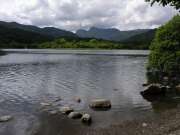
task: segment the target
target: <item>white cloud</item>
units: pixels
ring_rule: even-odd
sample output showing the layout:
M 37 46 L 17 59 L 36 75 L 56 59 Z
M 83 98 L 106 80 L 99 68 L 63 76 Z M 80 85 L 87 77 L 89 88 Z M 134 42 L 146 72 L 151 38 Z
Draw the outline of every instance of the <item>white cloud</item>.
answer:
M 154 5 L 153 7 L 150 7 L 149 3 L 144 2 L 144 0 L 106 0 L 108 1 L 102 0 L 27 0 L 29 1 L 23 0 L 0 0 L 0 20 L 5 21 L 16 21 L 20 23 L 31 24 L 36 25 L 41 27 L 46 26 L 54 26 L 63 29 L 72 30 L 72 31 L 76 30 L 80 28 L 88 28 L 92 26 L 103 27 L 105 28 L 110 27 L 114 27 L 118 28 L 122 30 L 142 28 L 152 28 L 157 27 L 168 21 L 171 18 L 178 12 L 171 7 L 162 7 L 158 5 Z

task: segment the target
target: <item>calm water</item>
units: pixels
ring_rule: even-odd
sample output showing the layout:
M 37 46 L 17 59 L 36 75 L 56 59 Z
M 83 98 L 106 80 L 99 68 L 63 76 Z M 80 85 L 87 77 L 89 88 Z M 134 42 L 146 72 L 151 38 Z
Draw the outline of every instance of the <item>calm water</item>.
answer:
M 46 115 L 40 108 L 40 102 L 53 102 L 56 109 L 57 108 L 66 105 L 70 106 L 81 112 L 87 112 L 91 114 L 93 119 L 93 124 L 89 128 L 93 128 L 104 127 L 122 122 L 125 120 L 139 119 L 148 116 L 153 116 L 165 109 L 171 107 L 176 107 L 178 102 L 171 102 L 171 104 L 164 102 L 156 104 L 149 102 L 142 98 L 139 92 L 143 90 L 142 83 L 146 82 L 145 72 L 145 66 L 147 61 L 147 57 L 125 56 L 115 55 L 116 53 L 121 55 L 121 51 L 106 51 L 106 55 L 80 55 L 70 54 L 70 50 L 67 54 L 58 53 L 53 54 L 51 49 L 51 53 L 22 53 L 11 53 L 0 57 L 0 115 L 9 114 L 15 117 L 13 120 L 7 123 L 0 124 L 0 135 L 57 135 L 61 134 L 66 135 L 73 133 L 82 125 L 80 121 L 76 120 L 70 120 L 64 116 L 59 116 L 55 118 L 52 116 Z M 108 111 L 93 111 L 88 107 L 89 101 L 98 98 L 104 98 L 112 100 L 112 109 Z M 130 54 L 145 54 L 148 52 L 138 51 L 130 51 Z M 74 101 L 75 97 L 80 97 L 82 101 L 80 104 Z M 56 103 L 52 101 L 61 98 L 62 100 Z M 97 51 L 92 53 L 99 53 Z M 128 52 L 124 53 L 124 54 L 128 54 Z M 112 55 L 107 55 L 107 53 Z M 70 126 L 71 130 L 69 131 Z

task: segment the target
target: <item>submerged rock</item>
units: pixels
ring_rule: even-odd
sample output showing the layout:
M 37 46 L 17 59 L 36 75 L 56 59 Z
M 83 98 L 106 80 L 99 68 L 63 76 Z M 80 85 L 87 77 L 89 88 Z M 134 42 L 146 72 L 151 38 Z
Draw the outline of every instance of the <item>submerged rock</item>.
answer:
M 78 112 L 71 112 L 68 116 L 68 118 L 74 119 L 78 119 L 82 117 L 82 114 Z
M 49 111 L 50 116 L 51 115 L 55 115 L 58 114 L 58 111 L 54 110 L 53 110 Z
M 51 106 L 53 104 L 42 102 L 39 104 L 43 107 Z
M 92 108 L 97 108 L 97 109 L 99 108 L 102 109 L 100 108 L 104 109 L 102 108 L 107 109 L 111 108 L 111 101 L 110 100 L 102 99 L 94 99 L 96 100 L 92 100 L 89 106 Z
M 166 89 L 166 87 L 160 84 L 151 84 L 148 86 L 147 87 L 143 92 L 142 90 L 141 95 L 146 96 L 151 95 L 149 96 L 154 95 L 164 95 L 166 92 L 167 87 Z
M 58 102 L 62 100 L 62 98 L 60 97 L 55 100 L 54 101 L 54 102 Z
M 114 88 L 113 91 L 118 91 L 120 89 Z
M 6 116 L 1 116 L 0 118 L 0 122 L 7 122 L 13 119 L 13 117 L 9 115 L 4 115 Z
M 60 110 L 61 113 L 64 114 L 68 114 L 74 111 L 72 108 L 68 107 L 61 107 Z
M 92 120 L 90 115 L 88 114 L 83 114 L 82 118 L 81 119 L 82 122 L 85 123 L 90 124 Z
M 78 97 L 76 97 L 75 100 L 76 102 L 80 103 L 81 101 L 82 100 Z

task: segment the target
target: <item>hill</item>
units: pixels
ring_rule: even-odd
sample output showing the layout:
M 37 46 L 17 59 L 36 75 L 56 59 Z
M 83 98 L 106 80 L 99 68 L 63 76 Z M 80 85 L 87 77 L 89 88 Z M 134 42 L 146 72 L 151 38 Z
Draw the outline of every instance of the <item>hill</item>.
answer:
M 53 27 L 47 27 L 41 28 L 36 26 L 30 25 L 25 25 L 14 22 L 6 22 L 0 21 L 0 26 L 3 26 L 9 28 L 15 28 L 20 29 L 25 31 L 34 32 L 35 32 L 42 35 L 50 36 L 55 38 L 62 37 L 77 37 L 77 35 L 69 31 L 63 30 Z
M 123 44 L 125 44 L 129 46 L 134 46 L 136 48 L 138 47 L 144 49 L 148 49 L 151 43 L 155 36 L 156 30 L 157 29 L 153 29 L 151 30 L 150 30 L 146 32 L 139 34 L 136 35 L 122 41 L 120 42 Z
M 0 21 L 0 48 L 27 48 L 25 47 L 35 48 L 37 47 L 36 44 L 44 42 L 51 41 L 57 38 L 67 37 L 68 38 L 76 38 L 77 36 L 73 33 L 68 31 L 62 30 L 52 27 L 38 28 L 40 27 L 29 25 L 25 25 L 19 24 L 15 22 L 4 22 Z
M 126 31 L 121 31 L 117 29 L 113 28 L 109 29 L 106 29 L 93 27 L 86 31 L 86 30 L 79 29 L 81 30 L 77 30 L 76 34 L 80 37 L 83 38 L 91 38 L 102 39 L 112 41 L 122 41 L 127 39 L 133 36 L 144 33 L 149 31 L 151 29 L 141 29 Z

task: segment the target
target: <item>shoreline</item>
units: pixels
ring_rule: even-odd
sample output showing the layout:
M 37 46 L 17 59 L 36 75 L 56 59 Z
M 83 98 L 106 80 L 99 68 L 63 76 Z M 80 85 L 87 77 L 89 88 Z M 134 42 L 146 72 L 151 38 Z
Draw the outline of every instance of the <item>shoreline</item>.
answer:
M 93 128 L 90 126 L 76 125 L 78 121 L 73 121 L 73 122 L 62 115 L 58 116 L 50 116 L 46 114 L 41 118 L 42 120 L 42 125 L 38 128 L 35 129 L 35 131 L 31 132 L 31 135 L 47 135 L 51 134 L 56 135 L 60 134 L 67 135 L 73 134 L 76 135 L 179 135 L 180 133 L 180 115 L 179 110 L 180 112 L 180 107 L 179 105 L 176 109 L 172 109 L 161 113 L 158 117 L 148 117 L 141 119 L 125 121 L 118 124 L 112 124 L 111 126 L 102 128 Z
M 94 50 L 88 49 L 89 50 L 81 49 L 2 49 L 2 50 L 7 53 L 11 53 L 28 54 L 53 54 L 70 55 L 99 55 L 116 56 L 136 56 L 147 57 L 149 55 L 149 51 L 147 50 L 102 50 L 102 49 L 100 50 L 96 49 L 98 50 Z
M 87 131 L 85 131 L 82 135 L 86 134 L 91 135 L 179 135 L 180 133 L 180 115 L 179 110 L 180 112 L 180 107 L 178 107 L 175 109 L 169 110 L 162 113 L 161 113 L 159 117 L 151 118 L 146 118 L 139 120 L 126 121 L 120 124 L 110 126 L 109 128 L 96 129 Z

